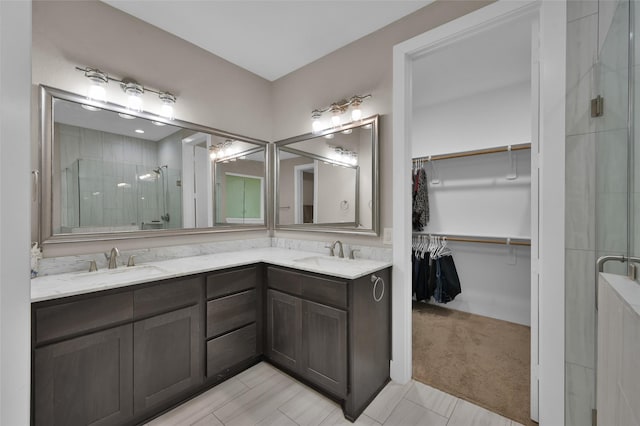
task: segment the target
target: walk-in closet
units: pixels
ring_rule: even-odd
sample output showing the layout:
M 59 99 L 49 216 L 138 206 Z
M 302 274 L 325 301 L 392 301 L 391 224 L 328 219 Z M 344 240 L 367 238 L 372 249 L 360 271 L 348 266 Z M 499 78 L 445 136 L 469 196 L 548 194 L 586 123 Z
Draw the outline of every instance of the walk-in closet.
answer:
M 521 14 L 437 43 L 412 64 L 412 199 L 413 379 L 482 406 L 520 423 L 529 424 L 532 415 L 531 372 L 532 332 L 532 306 L 537 306 L 536 294 L 532 289 L 532 250 L 536 250 L 537 218 L 537 177 L 538 73 L 536 57 L 537 24 L 534 15 Z

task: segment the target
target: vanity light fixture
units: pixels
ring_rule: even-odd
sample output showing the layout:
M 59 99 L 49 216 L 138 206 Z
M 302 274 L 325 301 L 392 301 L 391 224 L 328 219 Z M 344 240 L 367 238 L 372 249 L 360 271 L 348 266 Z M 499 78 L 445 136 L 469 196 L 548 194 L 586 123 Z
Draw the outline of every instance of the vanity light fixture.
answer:
M 364 100 L 371 97 L 371 93 L 366 95 L 353 95 L 349 100 L 344 99 L 333 103 L 327 107 L 313 110 L 311 115 L 312 121 L 312 132 L 315 134 L 321 133 L 324 128 L 335 127 L 340 127 L 343 123 L 342 115 L 351 108 L 351 121 L 359 121 L 362 117 L 362 111 L 360 106 Z M 326 112 L 331 112 L 331 125 L 327 127 L 324 126 L 321 120 L 322 116 Z
M 145 133 L 144 130 L 140 129 L 135 129 L 135 132 L 139 134 L 143 134 Z
M 354 166 L 357 165 L 357 152 L 348 150 L 341 147 L 331 147 L 329 147 L 333 149 L 333 154 L 329 156 L 338 163 L 342 163 L 344 165 L 350 165 Z
M 209 149 L 209 155 L 211 160 L 221 160 L 225 163 L 229 161 L 236 161 L 236 157 L 232 157 L 236 152 L 233 146 L 233 140 L 227 139 L 225 142 L 210 146 Z
M 146 87 L 130 79 L 120 79 L 110 76 L 106 73 L 94 68 L 85 67 L 85 68 L 76 67 L 76 70 L 84 72 L 85 76 L 90 80 L 90 84 L 87 95 L 87 100 L 102 102 L 106 102 L 106 87 L 109 81 L 117 82 L 128 96 L 127 107 L 129 110 L 139 112 L 143 111 L 143 96 L 145 92 L 155 93 L 159 98 L 161 105 L 159 115 L 169 120 L 173 120 L 175 116 L 174 105 L 176 102 L 176 96 L 166 91 L 160 91 Z M 120 112 L 120 117 L 128 119 L 134 117 Z M 97 108 L 88 104 L 88 108 Z

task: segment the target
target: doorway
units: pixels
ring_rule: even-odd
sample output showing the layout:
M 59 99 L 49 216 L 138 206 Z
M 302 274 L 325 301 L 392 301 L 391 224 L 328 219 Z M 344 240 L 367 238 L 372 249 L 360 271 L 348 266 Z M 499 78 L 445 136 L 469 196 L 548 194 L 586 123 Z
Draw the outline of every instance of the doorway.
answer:
M 392 377 L 404 381 L 411 377 L 412 353 L 410 348 L 412 337 L 411 312 L 411 237 L 411 199 L 407 183 L 410 179 L 414 140 L 413 93 L 414 61 L 439 49 L 447 48 L 462 40 L 472 38 L 484 31 L 527 15 L 532 16 L 532 40 L 539 43 L 532 43 L 531 79 L 530 132 L 531 153 L 529 158 L 531 206 L 529 227 L 531 266 L 527 277 L 530 285 L 531 365 L 531 395 L 530 418 L 550 424 L 561 424 L 564 419 L 563 349 L 564 337 L 563 332 L 554 328 L 563 323 L 564 311 L 564 298 L 552 290 L 554 285 L 562 287 L 564 272 L 563 252 L 564 240 L 564 210 L 564 192 L 557 186 L 557 181 L 564 181 L 564 145 L 552 142 L 564 137 L 564 117 L 556 114 L 560 105 L 564 112 L 564 66 L 566 19 L 566 3 L 498 2 L 394 47 L 394 141 L 404 141 L 394 146 L 394 284 L 394 360 L 392 364 Z M 461 117 L 458 126 L 465 126 L 477 110 L 473 110 Z M 540 366 L 544 360 L 546 367 L 543 371 L 547 380 L 539 382 Z M 540 287 L 549 288 L 545 294 L 544 304 L 538 299 Z M 539 332 L 546 326 L 544 345 L 539 345 Z M 549 67 L 538 66 L 544 62 L 558 66 L 551 75 Z M 473 54 L 492 54 L 490 45 L 485 50 Z M 539 160 L 543 155 L 548 169 L 543 169 Z M 545 391 L 538 393 L 538 383 L 545 383 Z M 458 73 L 460 68 L 452 67 L 450 73 Z M 466 152 L 480 147 L 464 147 Z M 537 261 L 545 254 L 545 264 Z

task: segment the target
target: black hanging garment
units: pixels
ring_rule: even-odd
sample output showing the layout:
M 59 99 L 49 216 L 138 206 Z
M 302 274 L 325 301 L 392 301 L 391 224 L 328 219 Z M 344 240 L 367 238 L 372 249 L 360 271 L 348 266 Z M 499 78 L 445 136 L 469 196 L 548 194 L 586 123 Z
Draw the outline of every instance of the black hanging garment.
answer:
M 434 286 L 429 285 L 431 273 L 430 263 L 431 263 L 430 252 L 412 251 L 412 292 L 417 301 L 429 300 L 433 294 L 433 288 L 429 288 Z M 433 275 L 435 279 L 435 274 L 433 274 Z
M 426 171 L 420 167 L 413 176 L 412 183 L 412 227 L 413 231 L 422 231 L 427 224 L 429 220 L 428 189 Z
M 453 300 L 457 295 L 461 293 L 461 287 L 455 264 L 451 255 L 445 255 L 437 258 L 434 262 L 435 264 L 433 268 L 435 273 L 435 287 L 433 295 L 436 302 L 441 303 L 447 303 Z

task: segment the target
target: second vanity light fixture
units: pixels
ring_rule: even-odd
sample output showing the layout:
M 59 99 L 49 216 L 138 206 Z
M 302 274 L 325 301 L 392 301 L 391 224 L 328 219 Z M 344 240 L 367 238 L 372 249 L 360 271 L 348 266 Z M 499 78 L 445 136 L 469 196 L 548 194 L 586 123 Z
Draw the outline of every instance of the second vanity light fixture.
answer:
M 86 67 L 84 68 L 76 67 L 76 70 L 83 72 L 85 76 L 91 82 L 87 94 L 87 99 L 100 102 L 106 102 L 106 87 L 109 81 L 117 82 L 128 96 L 127 109 L 138 112 L 143 111 L 143 102 L 142 95 L 146 92 L 151 92 L 157 94 L 162 103 L 160 115 L 170 120 L 174 119 L 174 105 L 176 101 L 176 96 L 168 92 L 159 91 L 144 86 L 130 79 L 117 79 L 98 69 Z M 84 105 L 85 109 L 96 110 L 97 108 Z M 119 114 L 124 118 L 134 118 L 131 116 L 126 116 L 126 114 Z M 164 124 L 158 122 L 158 126 Z
M 212 145 L 208 148 L 209 152 L 210 159 L 213 161 L 217 160 L 226 163 L 230 161 L 235 161 L 239 157 L 235 154 L 239 154 L 239 151 L 233 147 L 234 141 L 228 138 L 225 142 L 214 145 Z M 240 156 L 239 159 L 245 159 L 245 156 Z
M 328 127 L 323 125 L 321 120 L 324 113 L 329 112 L 331 113 L 331 127 L 338 127 L 343 124 L 342 115 L 348 111 L 351 107 L 351 121 L 359 121 L 362 117 L 362 113 L 360 106 L 364 100 L 370 98 L 371 94 L 365 95 L 355 95 L 348 99 L 343 99 L 337 102 L 332 103 L 330 106 L 318 109 L 314 109 L 311 116 L 312 120 L 312 132 L 315 134 L 321 133 L 323 129 Z

